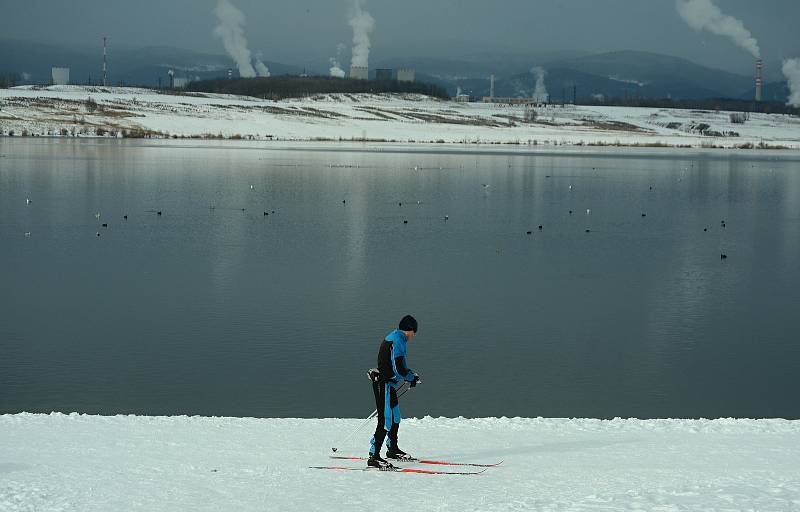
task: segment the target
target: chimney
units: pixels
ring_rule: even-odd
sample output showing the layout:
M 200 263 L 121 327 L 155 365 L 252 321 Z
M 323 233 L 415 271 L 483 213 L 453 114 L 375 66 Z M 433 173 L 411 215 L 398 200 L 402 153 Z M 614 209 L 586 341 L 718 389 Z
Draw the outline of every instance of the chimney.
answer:
M 758 59 L 756 63 L 755 91 L 755 102 L 762 102 L 762 94 L 763 72 L 763 63 L 762 59 Z

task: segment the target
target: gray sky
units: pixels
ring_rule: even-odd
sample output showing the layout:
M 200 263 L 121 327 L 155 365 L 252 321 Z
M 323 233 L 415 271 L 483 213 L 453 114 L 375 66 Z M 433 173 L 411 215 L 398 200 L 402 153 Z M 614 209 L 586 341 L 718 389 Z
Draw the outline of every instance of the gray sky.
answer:
M 372 58 L 394 57 L 408 53 L 418 56 L 428 52 L 437 57 L 467 58 L 480 52 L 506 51 L 535 53 L 568 50 L 595 52 L 618 50 L 644 50 L 685 57 L 702 64 L 742 72 L 752 71 L 752 57 L 723 37 L 690 29 L 677 13 L 674 0 L 365 0 L 364 5 L 377 22 L 372 38 Z M 94 45 L 105 33 L 116 46 L 172 46 L 214 53 L 224 53 L 221 42 L 212 36 L 215 0 L 0 0 L 0 37 L 37 40 L 83 46 Z M 352 34 L 347 22 L 349 0 L 230 0 L 247 15 L 246 33 L 251 51 L 263 53 L 264 59 L 298 65 L 333 57 L 338 43 L 347 45 L 344 61 L 348 63 Z M 800 38 L 797 23 L 800 18 L 800 0 L 715 0 L 725 13 L 742 20 L 759 42 L 766 62 L 800 55 Z

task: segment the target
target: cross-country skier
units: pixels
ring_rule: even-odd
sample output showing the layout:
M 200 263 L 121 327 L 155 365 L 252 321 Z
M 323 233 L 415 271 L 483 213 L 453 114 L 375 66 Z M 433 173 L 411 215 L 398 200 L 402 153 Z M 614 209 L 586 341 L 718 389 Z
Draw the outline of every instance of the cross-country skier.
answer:
M 391 467 L 391 464 L 380 456 L 384 439 L 388 436 L 386 458 L 399 460 L 414 460 L 398 447 L 398 430 L 401 419 L 399 403 L 396 390 L 406 380 L 412 388 L 421 382 L 419 376 L 408 368 L 406 360 L 408 342 L 414 338 L 418 329 L 417 321 L 410 315 L 405 315 L 400 322 L 398 328 L 389 333 L 382 342 L 378 354 L 378 372 L 370 372 L 377 411 L 377 426 L 371 441 L 367 465 L 371 467 L 384 468 Z

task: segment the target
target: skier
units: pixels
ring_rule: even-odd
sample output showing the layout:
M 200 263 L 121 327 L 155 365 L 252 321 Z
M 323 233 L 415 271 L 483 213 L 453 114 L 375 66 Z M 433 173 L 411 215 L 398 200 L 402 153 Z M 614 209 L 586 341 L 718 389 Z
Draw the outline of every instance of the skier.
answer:
M 407 343 L 414 338 L 418 329 L 417 321 L 412 315 L 405 315 L 400 322 L 398 328 L 389 333 L 381 343 L 378 354 L 378 371 L 371 370 L 369 374 L 371 379 L 378 413 L 376 430 L 371 440 L 367 466 L 386 469 L 393 466 L 380 455 L 384 439 L 388 436 L 386 458 L 398 460 L 415 460 L 398 447 L 398 432 L 401 419 L 399 403 L 396 391 L 404 381 L 414 387 L 421 382 L 419 376 L 408 368 L 406 363 Z

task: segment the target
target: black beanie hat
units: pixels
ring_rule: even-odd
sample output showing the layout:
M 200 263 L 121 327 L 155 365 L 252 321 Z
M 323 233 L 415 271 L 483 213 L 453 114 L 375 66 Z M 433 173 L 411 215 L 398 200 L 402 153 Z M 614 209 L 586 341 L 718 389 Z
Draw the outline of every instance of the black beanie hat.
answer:
M 399 330 L 406 331 L 412 331 L 416 333 L 418 329 L 418 324 L 415 318 L 410 315 L 405 315 L 401 320 L 399 324 Z

